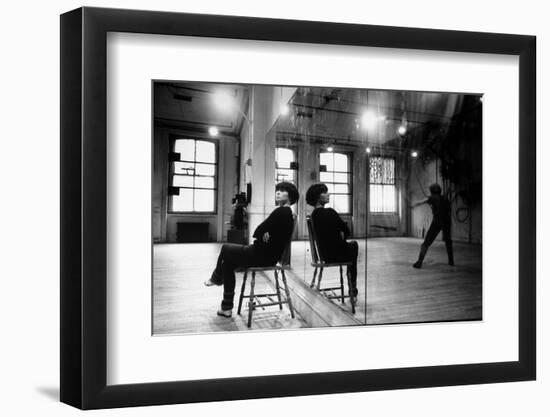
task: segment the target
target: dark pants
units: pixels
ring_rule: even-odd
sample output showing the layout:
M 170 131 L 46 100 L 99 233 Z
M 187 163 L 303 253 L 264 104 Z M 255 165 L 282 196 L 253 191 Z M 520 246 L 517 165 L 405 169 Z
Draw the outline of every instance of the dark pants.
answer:
M 329 257 L 325 256 L 324 262 L 352 262 L 347 271 L 350 277 L 351 285 L 350 292 L 352 296 L 357 296 L 358 292 L 357 287 L 357 269 L 358 247 L 358 243 L 355 241 L 347 242 L 328 256 Z
M 450 228 L 451 228 L 450 222 L 449 224 L 442 223 L 438 221 L 433 220 L 431 224 L 425 237 L 424 241 L 421 246 L 421 250 L 419 256 L 419 262 L 422 262 L 426 254 L 429 247 L 433 242 L 441 230 L 443 233 L 443 239 L 445 243 L 447 251 L 448 259 L 449 264 L 454 264 L 454 260 L 452 244 Z
M 244 268 L 254 266 L 266 266 L 274 264 L 263 259 L 258 255 L 257 250 L 253 245 L 229 244 L 223 245 L 220 251 L 216 267 L 213 276 L 213 280 L 218 283 L 223 283 L 224 290 L 221 308 L 225 310 L 232 309 L 235 290 L 235 270 L 238 268 Z

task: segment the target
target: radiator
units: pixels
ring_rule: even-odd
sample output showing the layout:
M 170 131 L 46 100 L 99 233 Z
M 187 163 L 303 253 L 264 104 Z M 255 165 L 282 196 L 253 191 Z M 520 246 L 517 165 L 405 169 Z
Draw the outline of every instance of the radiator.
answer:
M 209 227 L 209 223 L 203 222 L 178 222 L 177 227 L 176 242 L 181 243 L 187 243 L 208 242 L 212 241 L 210 238 Z

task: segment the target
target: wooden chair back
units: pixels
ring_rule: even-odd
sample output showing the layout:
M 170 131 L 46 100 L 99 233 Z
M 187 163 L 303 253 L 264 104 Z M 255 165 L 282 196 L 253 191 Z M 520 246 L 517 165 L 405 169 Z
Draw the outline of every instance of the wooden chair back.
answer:
M 314 227 L 313 220 L 311 216 L 307 216 L 307 224 L 310 249 L 314 263 L 318 263 L 321 262 L 320 254 L 318 248 L 315 230 Z

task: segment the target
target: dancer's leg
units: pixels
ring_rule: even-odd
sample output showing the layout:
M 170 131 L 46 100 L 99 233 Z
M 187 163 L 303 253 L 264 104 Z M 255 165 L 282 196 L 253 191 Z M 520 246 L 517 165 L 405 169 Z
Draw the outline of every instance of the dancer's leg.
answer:
M 432 221 L 421 247 L 418 259 L 412 266 L 416 268 L 421 268 L 424 259 L 426 254 L 429 247 L 433 242 L 441 230 L 441 225 L 434 221 Z
M 451 235 L 451 230 L 450 232 L 451 225 L 449 224 L 450 225 L 445 225 L 443 228 L 443 239 L 444 239 L 448 257 L 448 264 L 452 266 L 454 266 L 454 259 L 452 242 Z

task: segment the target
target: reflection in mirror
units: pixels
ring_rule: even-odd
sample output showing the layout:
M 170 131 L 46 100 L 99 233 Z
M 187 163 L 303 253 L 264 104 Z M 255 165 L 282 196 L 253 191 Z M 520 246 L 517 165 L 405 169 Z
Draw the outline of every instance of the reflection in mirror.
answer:
M 481 319 L 481 101 L 478 95 L 329 88 L 156 81 L 154 85 L 153 181 L 152 194 L 153 257 L 153 334 L 170 334 L 308 328 Z
M 370 90 L 365 93 L 366 111 L 374 115 L 364 131 L 369 162 L 368 189 L 369 196 L 368 225 L 368 324 L 480 320 L 482 316 L 482 234 L 482 95 L 427 92 L 411 92 Z

